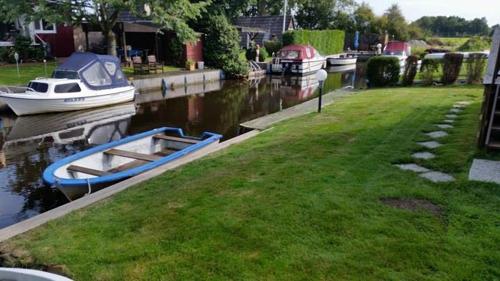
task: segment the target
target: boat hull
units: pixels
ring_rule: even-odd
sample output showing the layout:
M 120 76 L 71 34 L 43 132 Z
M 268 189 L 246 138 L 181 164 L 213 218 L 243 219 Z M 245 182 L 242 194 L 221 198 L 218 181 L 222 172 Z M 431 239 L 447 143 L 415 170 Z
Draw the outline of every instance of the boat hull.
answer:
M 8 105 L 18 116 L 44 113 L 55 112 L 60 112 L 80 110 L 104 106 L 132 101 L 134 99 L 135 91 L 135 87 L 128 87 L 118 88 L 107 91 L 101 94 L 72 96 L 61 96 L 61 98 L 46 98 L 33 94 L 22 94 L 0 93 L 0 100 Z
M 73 281 L 70 279 L 65 277 L 50 273 L 41 271 L 21 268 L 0 268 L 0 280 L 19 280 L 42 281 Z
M 282 61 L 279 63 L 272 64 L 271 69 L 272 67 L 272 73 L 277 73 L 282 74 L 280 73 L 295 75 L 306 75 L 314 73 L 321 69 L 325 66 L 325 59 L 319 59 L 321 60 L 299 61 Z
M 49 166 L 43 173 L 43 180 L 47 185 L 54 186 L 61 191 L 71 200 L 90 192 L 94 192 L 115 183 L 157 168 L 199 150 L 205 149 L 217 144 L 222 136 L 217 134 L 206 132 L 199 138 L 186 137 L 181 129 L 165 127 L 156 129 L 139 134 L 127 137 L 123 139 L 93 147 L 58 161 Z M 163 134 L 173 134 L 179 136 L 176 141 L 165 140 Z M 110 155 L 109 151 L 120 151 L 126 154 Z M 166 155 L 157 155 L 165 149 L 171 152 Z M 94 172 L 99 170 L 100 174 L 88 174 L 89 169 Z M 80 167 L 75 173 L 74 166 Z M 185 141 L 179 141 L 180 137 Z M 135 155 L 141 155 L 137 159 Z
M 351 65 L 355 65 L 357 62 L 357 58 L 328 58 L 328 63 L 333 66 L 338 66 Z

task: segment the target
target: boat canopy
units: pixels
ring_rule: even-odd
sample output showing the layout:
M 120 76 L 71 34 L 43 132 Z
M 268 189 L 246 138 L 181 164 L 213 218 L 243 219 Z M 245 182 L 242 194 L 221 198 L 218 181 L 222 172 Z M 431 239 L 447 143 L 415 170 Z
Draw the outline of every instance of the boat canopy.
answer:
M 285 59 L 301 60 L 314 58 L 317 52 L 312 46 L 306 45 L 290 45 L 283 47 L 280 51 L 280 58 Z
M 87 52 L 75 52 L 62 64 L 57 67 L 54 71 L 52 77 L 55 78 L 81 79 L 90 89 L 97 90 L 105 89 L 128 86 L 128 82 L 121 69 L 120 63 L 119 59 L 113 56 L 103 55 L 99 55 Z

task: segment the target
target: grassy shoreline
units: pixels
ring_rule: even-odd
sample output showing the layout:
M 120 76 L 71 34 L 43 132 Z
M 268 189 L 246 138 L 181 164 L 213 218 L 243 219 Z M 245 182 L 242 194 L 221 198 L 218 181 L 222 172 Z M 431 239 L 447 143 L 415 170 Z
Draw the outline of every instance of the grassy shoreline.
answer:
M 475 153 L 475 136 L 482 92 L 479 87 L 443 87 L 439 88 L 400 88 L 371 90 L 348 97 L 326 108 L 322 114 L 311 114 L 285 122 L 247 142 L 158 177 L 89 208 L 79 211 L 5 243 L 3 247 L 25 251 L 34 264 L 59 265 L 76 280 L 313 280 L 324 279 L 347 280 L 491 280 L 499 276 L 500 256 L 496 250 L 500 239 L 498 228 L 500 191 L 496 185 L 466 181 L 470 161 Z M 448 136 L 441 141 L 447 145 L 436 149 L 436 159 L 420 163 L 427 167 L 454 174 L 458 181 L 446 184 L 434 184 L 411 173 L 399 170 L 392 164 L 410 161 L 411 152 L 422 150 L 414 142 L 425 139 L 422 133 L 434 129 L 433 124 L 442 120 L 454 102 L 470 99 L 473 103 L 458 120 Z M 438 206 L 443 212 L 437 216 L 428 210 L 407 211 L 387 206 L 380 201 L 384 198 L 405 198 L 427 200 Z

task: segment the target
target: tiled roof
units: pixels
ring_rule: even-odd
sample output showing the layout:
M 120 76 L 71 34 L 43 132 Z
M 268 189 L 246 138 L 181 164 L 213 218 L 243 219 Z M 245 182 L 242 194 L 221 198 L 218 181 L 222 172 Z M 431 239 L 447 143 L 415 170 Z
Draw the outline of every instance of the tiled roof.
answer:
M 283 16 L 256 16 L 254 17 L 240 17 L 235 20 L 234 24 L 238 26 L 245 27 L 260 28 L 258 29 L 267 30 L 271 35 L 275 35 L 281 38 L 283 26 Z M 291 24 L 293 29 L 294 25 L 293 17 L 287 15 L 286 21 L 286 25 L 288 31 Z

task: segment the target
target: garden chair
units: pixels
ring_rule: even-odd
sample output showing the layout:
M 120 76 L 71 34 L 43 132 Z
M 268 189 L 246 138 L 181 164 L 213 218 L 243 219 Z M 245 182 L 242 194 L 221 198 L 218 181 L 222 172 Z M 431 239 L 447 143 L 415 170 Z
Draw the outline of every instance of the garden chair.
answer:
M 146 58 L 148 58 L 148 69 L 149 73 L 158 73 L 158 71 L 159 69 L 162 74 L 163 72 L 163 65 L 159 63 L 158 62 L 155 55 L 150 55 Z
M 148 71 L 148 66 L 145 64 L 143 64 L 142 59 L 140 56 L 136 56 L 132 58 L 132 59 L 134 74 L 146 74 Z

